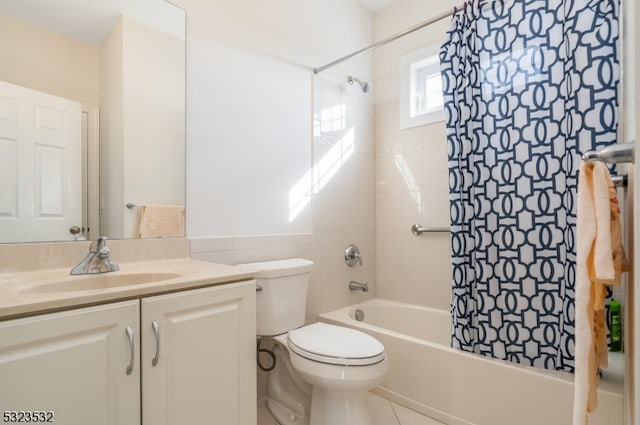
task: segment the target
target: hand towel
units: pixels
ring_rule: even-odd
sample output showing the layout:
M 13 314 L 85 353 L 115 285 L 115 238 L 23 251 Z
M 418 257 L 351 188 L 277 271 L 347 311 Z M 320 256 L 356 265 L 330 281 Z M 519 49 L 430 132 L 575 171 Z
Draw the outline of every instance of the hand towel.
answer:
M 592 323 L 592 310 L 589 306 L 591 295 L 590 268 L 593 264 L 593 258 L 592 246 L 596 233 L 596 221 L 593 194 L 593 168 L 590 164 L 582 163 L 579 172 L 577 200 L 576 247 L 575 317 L 575 357 L 574 388 L 573 425 L 585 425 L 587 421 L 589 394 L 589 365 L 590 349 L 593 340 L 591 327 L 587 324 Z
M 593 339 L 592 356 L 589 367 L 592 374 L 590 378 L 589 396 L 590 404 L 589 413 L 597 407 L 597 388 L 599 381 L 599 372 L 601 368 L 608 366 L 608 354 L 605 302 L 607 290 L 605 285 L 614 281 L 615 273 L 611 227 L 611 198 L 609 188 L 614 188 L 607 168 L 602 162 L 593 166 L 593 193 L 596 218 L 596 234 L 593 246 L 594 256 L 593 275 L 590 276 L 592 288 L 591 308 L 593 309 Z
M 185 207 L 178 205 L 145 205 L 142 209 L 139 227 L 138 238 L 168 237 L 185 237 Z
M 604 301 L 606 294 L 605 284 L 614 283 L 619 275 L 618 269 L 622 270 L 627 265 L 622 248 L 619 221 L 619 209 L 615 192 L 608 170 L 603 163 L 583 163 L 580 168 L 577 203 L 576 248 L 575 322 L 575 380 L 573 425 L 584 425 L 588 423 L 588 414 L 597 407 L 597 388 L 599 381 L 599 368 L 607 365 L 607 349 Z M 619 259 L 617 267 L 615 258 Z

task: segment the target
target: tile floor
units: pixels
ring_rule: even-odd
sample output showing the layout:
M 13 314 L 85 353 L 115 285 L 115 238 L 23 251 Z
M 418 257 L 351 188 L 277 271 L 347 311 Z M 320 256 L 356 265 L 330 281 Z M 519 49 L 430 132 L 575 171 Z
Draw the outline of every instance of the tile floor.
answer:
M 369 394 L 369 403 L 374 421 L 374 425 L 444 425 L 441 423 L 404 407 L 391 402 L 374 394 Z M 269 412 L 264 402 L 259 402 L 258 409 L 258 418 L 257 425 L 278 425 Z

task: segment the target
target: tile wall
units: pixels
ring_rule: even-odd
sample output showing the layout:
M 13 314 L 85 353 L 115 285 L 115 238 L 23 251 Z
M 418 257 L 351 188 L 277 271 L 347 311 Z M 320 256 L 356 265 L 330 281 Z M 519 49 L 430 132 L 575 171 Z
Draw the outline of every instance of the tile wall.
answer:
M 376 271 L 378 296 L 385 298 L 448 310 L 451 294 L 450 238 L 448 233 L 426 233 L 417 237 L 411 233 L 411 226 L 416 223 L 426 227 L 449 227 L 448 176 L 445 128 L 442 122 L 401 130 L 399 126 L 399 61 L 401 56 L 426 47 L 440 44 L 449 24 L 449 20 L 443 20 L 376 50 L 374 56 L 376 127 Z M 454 5 L 449 0 L 435 6 L 416 0 L 402 0 L 376 14 L 374 19 L 375 39 L 382 39 L 434 16 Z

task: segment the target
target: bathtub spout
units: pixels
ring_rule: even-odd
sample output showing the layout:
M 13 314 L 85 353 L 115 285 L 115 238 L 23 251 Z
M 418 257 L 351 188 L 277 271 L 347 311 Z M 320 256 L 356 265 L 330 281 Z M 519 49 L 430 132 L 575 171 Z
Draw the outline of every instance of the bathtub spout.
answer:
M 350 281 L 349 286 L 350 291 L 360 290 L 364 292 L 368 292 L 369 288 L 367 283 L 361 283 L 354 281 Z

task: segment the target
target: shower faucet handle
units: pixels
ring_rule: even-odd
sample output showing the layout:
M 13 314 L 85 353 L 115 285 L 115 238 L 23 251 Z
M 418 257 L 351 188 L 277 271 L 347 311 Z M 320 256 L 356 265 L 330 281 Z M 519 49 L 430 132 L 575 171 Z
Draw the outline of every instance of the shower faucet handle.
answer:
M 345 254 L 345 260 L 346 264 L 350 267 L 354 267 L 356 265 L 362 266 L 363 260 L 362 262 L 362 257 L 359 249 L 356 245 L 352 244 L 346 247 Z

